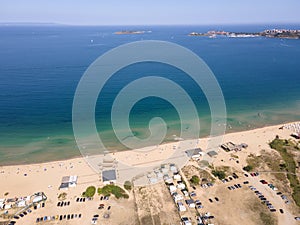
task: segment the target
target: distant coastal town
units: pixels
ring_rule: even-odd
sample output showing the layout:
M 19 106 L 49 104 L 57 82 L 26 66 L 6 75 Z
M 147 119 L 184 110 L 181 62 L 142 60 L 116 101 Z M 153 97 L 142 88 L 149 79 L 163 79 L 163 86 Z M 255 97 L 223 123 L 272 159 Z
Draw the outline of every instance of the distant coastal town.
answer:
M 235 37 L 259 37 L 280 38 L 296 39 L 300 39 L 300 30 L 282 29 L 268 29 L 270 30 L 265 30 L 261 32 L 238 32 L 218 31 L 209 31 L 205 33 L 199 33 L 195 32 L 189 33 L 189 36 L 207 36 L 211 38 L 214 38 L 218 36 Z

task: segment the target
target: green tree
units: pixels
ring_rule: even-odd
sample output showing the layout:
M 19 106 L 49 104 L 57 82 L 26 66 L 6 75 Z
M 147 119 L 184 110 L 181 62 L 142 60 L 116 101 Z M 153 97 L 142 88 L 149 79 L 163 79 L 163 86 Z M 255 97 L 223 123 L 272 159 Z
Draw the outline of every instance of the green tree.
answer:
M 96 187 L 92 186 L 89 186 L 83 194 L 84 197 L 93 197 L 94 196 L 96 191 Z

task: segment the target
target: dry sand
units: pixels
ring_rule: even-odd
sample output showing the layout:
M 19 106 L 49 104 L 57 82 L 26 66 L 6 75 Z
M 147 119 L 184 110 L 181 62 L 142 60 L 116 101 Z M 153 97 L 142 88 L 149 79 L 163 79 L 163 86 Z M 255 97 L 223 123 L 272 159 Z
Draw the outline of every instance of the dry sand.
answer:
M 77 158 L 68 160 L 45 163 L 41 164 L 20 165 L 0 167 L 0 198 L 10 198 L 30 195 L 36 192 L 43 191 L 47 195 L 48 199 L 46 204 L 50 207 L 39 209 L 29 216 L 22 218 L 24 224 L 33 224 L 37 216 L 54 215 L 65 213 L 82 213 L 83 219 L 75 219 L 69 222 L 65 222 L 65 224 L 82 224 L 82 221 L 89 221 L 93 214 L 99 213 L 97 206 L 99 203 L 99 199 L 80 205 L 74 201 L 88 186 L 93 185 L 97 187 L 103 185 L 98 174 L 92 169 L 87 164 L 83 158 Z M 240 164 L 236 163 L 229 154 L 221 150 L 213 162 L 214 166 L 229 166 L 235 168 L 240 172 L 242 167 L 246 165 L 246 157 L 251 153 L 257 156 L 262 149 L 269 149 L 268 142 L 274 139 L 276 135 L 285 138 L 290 138 L 291 131 L 284 129 L 279 129 L 280 125 L 267 127 L 243 132 L 225 134 L 223 142 L 231 141 L 237 144 L 244 143 L 248 143 L 248 148 L 238 153 Z M 158 165 L 166 158 L 173 154 L 174 150 L 174 146 L 178 146 L 178 142 L 151 147 L 149 152 L 132 151 L 122 152 L 111 154 L 112 157 L 119 161 L 126 162 L 128 165 L 137 167 L 147 165 Z M 100 224 L 134 224 L 137 218 L 133 194 L 130 194 L 130 200 L 119 200 L 111 199 L 108 204 L 112 205 L 111 216 L 109 222 L 103 222 Z M 62 176 L 68 176 L 70 175 L 78 175 L 78 185 L 74 188 L 70 188 L 67 192 L 67 200 L 71 201 L 71 205 L 68 207 L 57 208 L 56 205 L 58 201 L 57 196 L 63 192 L 58 190 Z M 198 143 L 199 147 L 205 149 L 209 138 L 204 138 Z M 186 149 L 182 148 L 181 153 L 183 156 Z M 4 196 L 8 191 L 8 196 Z

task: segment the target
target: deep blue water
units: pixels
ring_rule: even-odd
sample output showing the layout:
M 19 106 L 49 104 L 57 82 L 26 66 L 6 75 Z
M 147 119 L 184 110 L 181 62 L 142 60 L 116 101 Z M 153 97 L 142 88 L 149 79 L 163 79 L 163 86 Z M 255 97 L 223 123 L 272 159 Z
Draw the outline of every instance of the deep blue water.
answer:
M 122 44 L 142 40 L 162 40 L 177 43 L 193 51 L 205 61 L 214 73 L 222 89 L 226 102 L 228 117 L 228 131 L 235 131 L 296 120 L 300 120 L 300 40 L 261 38 L 232 38 L 220 37 L 213 39 L 206 37 L 191 37 L 186 34 L 194 31 L 203 32 L 216 29 L 230 31 L 259 31 L 276 26 L 204 26 L 116 27 L 32 26 L 0 26 L 0 160 L 2 164 L 23 162 L 42 161 L 72 157 L 79 154 L 72 135 L 72 103 L 77 84 L 86 69 L 97 57 L 109 50 Z M 173 67 L 157 63 L 142 63 L 126 67 L 114 75 L 106 85 L 101 95 L 105 100 L 98 104 L 96 110 L 97 128 L 107 142 L 107 147 L 119 149 L 125 148 L 114 137 L 110 122 L 110 110 L 113 100 L 124 85 L 142 76 L 157 74 L 180 84 L 196 102 L 200 119 L 204 124 L 201 137 L 209 134 L 210 112 L 206 100 L 200 88 L 181 71 Z M 168 124 L 167 140 L 171 140 L 173 134 L 178 134 L 179 119 L 175 109 L 166 101 L 156 98 L 147 98 L 138 103 L 133 109 L 130 116 L 132 129 L 137 136 L 144 137 L 148 136 L 148 122 L 154 116 L 162 116 Z M 115 35 L 114 32 L 120 30 L 150 30 L 153 32 L 137 35 Z M 300 29 L 300 25 L 282 25 L 278 28 L 287 28 Z

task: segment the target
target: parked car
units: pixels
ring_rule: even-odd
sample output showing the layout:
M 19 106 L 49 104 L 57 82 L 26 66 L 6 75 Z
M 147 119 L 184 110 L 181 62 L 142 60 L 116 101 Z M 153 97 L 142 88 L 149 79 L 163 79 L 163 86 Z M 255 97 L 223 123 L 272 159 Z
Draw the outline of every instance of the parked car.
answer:
M 284 214 L 282 213 L 284 213 L 283 209 L 279 209 L 280 213 Z

